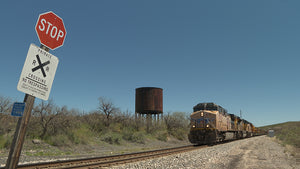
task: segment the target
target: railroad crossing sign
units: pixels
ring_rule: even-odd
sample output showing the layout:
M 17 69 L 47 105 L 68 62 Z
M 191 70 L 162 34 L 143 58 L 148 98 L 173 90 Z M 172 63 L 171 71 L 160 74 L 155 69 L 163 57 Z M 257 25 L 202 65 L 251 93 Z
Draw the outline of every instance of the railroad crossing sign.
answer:
M 53 50 L 63 45 L 65 37 L 67 32 L 66 32 L 64 24 L 62 18 L 61 18 L 51 11 L 44 13 L 39 15 L 38 21 L 37 21 L 35 29 L 41 43 L 49 48 Z
M 44 100 L 48 100 L 50 92 L 56 71 L 58 64 L 58 58 L 55 56 L 38 47 L 33 44 L 31 44 L 27 55 L 19 81 L 17 88 L 20 91 L 26 93 Z

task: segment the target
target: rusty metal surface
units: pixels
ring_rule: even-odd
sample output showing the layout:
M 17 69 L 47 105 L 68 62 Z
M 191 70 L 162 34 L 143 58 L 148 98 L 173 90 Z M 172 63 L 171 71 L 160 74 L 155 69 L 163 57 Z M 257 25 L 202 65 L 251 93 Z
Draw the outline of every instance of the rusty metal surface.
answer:
M 136 88 L 135 107 L 135 112 L 143 114 L 158 114 L 163 113 L 163 89 L 154 87 L 143 87 L 141 88 Z

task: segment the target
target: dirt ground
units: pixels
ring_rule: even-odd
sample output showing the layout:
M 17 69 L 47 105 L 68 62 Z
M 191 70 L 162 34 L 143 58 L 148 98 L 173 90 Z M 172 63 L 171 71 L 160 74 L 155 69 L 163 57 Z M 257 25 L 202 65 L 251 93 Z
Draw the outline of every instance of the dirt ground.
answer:
M 247 142 L 243 142 L 240 146 L 237 146 L 234 150 L 229 152 L 229 163 L 227 164 L 228 168 L 262 168 L 266 169 L 271 168 L 280 168 L 284 169 L 291 168 L 300 168 L 300 157 L 299 150 L 295 150 L 295 149 L 291 152 L 287 150 L 288 148 L 281 145 L 274 139 L 266 136 L 262 136 L 264 137 L 259 137 L 252 139 Z

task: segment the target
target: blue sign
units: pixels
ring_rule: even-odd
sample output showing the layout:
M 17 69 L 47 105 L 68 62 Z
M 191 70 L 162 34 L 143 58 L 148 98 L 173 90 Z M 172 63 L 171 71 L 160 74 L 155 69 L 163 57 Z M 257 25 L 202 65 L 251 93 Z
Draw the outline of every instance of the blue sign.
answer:
M 13 116 L 17 116 L 21 117 L 23 114 L 25 107 L 25 103 L 21 102 L 23 103 L 19 102 L 15 102 L 13 106 L 13 108 L 11 114 Z

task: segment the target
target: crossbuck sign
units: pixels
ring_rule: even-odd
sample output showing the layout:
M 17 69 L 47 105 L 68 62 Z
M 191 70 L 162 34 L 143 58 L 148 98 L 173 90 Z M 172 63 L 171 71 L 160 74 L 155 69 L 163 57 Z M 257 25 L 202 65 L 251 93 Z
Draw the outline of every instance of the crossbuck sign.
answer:
M 31 44 L 27 55 L 18 84 L 17 89 L 20 91 L 31 95 L 44 100 L 48 100 L 50 92 L 56 71 L 58 64 L 58 59 L 57 57 L 38 47 L 33 44 Z

